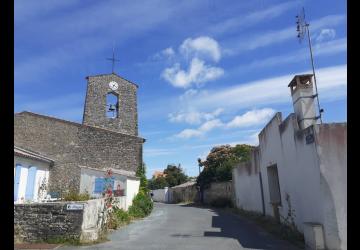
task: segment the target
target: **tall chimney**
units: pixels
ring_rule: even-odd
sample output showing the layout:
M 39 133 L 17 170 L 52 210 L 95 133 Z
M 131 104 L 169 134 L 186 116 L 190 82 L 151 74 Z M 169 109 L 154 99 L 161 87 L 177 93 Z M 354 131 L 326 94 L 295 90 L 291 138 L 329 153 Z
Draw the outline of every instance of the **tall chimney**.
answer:
M 303 75 L 295 75 L 287 87 L 290 87 L 293 103 L 294 109 L 300 129 L 304 129 L 312 125 L 316 124 L 316 121 L 319 117 L 316 116 L 315 100 L 316 96 L 313 92 L 313 74 L 307 74 Z

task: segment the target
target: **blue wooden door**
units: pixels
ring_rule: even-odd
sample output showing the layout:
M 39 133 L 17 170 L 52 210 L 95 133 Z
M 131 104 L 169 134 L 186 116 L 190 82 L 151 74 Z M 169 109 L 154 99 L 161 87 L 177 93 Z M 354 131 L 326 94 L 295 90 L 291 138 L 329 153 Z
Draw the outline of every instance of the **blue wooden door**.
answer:
M 14 201 L 17 201 L 18 197 L 19 187 L 20 183 L 20 179 L 22 166 L 20 164 L 16 164 L 15 170 L 14 185 Z
M 37 168 L 35 166 L 31 166 L 28 171 L 28 175 L 26 188 L 25 199 L 28 200 L 33 200 L 34 196 L 35 182 L 36 176 L 36 172 Z

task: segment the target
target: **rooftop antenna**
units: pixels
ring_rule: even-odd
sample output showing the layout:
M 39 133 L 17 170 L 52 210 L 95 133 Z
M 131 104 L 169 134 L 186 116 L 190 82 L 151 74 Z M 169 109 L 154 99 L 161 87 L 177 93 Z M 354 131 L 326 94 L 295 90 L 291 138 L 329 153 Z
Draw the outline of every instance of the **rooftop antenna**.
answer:
M 308 38 L 308 44 L 310 51 L 310 55 L 311 59 L 312 69 L 314 77 L 315 91 L 316 91 L 315 96 L 317 100 L 319 114 L 318 118 L 320 119 L 320 123 L 322 124 L 322 114 L 324 110 L 320 108 L 319 98 L 318 94 L 316 77 L 313 57 L 311 40 L 310 35 L 309 27 L 309 23 L 306 22 L 305 17 L 305 10 L 303 6 L 301 13 L 300 14 L 296 16 L 297 22 L 296 20 L 297 27 L 298 37 L 300 44 L 306 35 Z
M 113 53 L 112 58 L 105 58 L 108 60 L 112 61 L 112 71 L 113 75 L 115 73 L 114 70 L 115 62 L 119 62 L 119 60 L 115 58 L 115 43 L 114 41 L 113 49 Z

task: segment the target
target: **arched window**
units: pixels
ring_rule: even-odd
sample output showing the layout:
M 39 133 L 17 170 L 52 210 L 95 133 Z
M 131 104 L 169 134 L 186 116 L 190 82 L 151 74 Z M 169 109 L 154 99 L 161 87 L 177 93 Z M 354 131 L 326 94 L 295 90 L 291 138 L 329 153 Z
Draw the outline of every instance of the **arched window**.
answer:
M 118 96 L 116 93 L 110 92 L 112 93 L 108 93 L 106 97 L 106 114 L 107 118 L 118 118 L 119 104 Z

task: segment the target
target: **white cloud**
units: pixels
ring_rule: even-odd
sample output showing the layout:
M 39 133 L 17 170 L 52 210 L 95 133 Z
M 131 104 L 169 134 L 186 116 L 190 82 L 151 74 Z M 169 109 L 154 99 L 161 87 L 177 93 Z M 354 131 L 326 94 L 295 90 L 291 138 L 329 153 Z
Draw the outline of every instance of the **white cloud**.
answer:
M 201 113 L 197 112 L 189 112 L 187 113 L 169 114 L 169 120 L 172 122 L 185 122 L 191 124 L 197 124 L 201 123 L 201 119 L 202 119 Z
M 207 121 L 203 124 L 197 129 L 186 129 L 180 132 L 179 134 L 175 135 L 175 137 L 187 139 L 194 137 L 200 137 L 204 135 L 208 132 L 216 128 L 221 127 L 224 125 L 219 119 L 215 119 Z
M 179 134 L 175 135 L 175 137 L 187 139 L 194 137 L 200 137 L 205 135 L 206 133 L 211 131 L 216 128 L 236 128 L 254 126 L 266 123 L 272 116 L 275 112 L 275 110 L 268 108 L 257 110 L 253 110 L 249 111 L 244 114 L 239 116 L 235 116 L 230 122 L 226 123 L 223 122 L 219 119 L 212 119 L 205 122 L 199 127 L 196 129 L 186 129 L 180 132 Z M 222 113 L 219 109 L 218 114 Z
M 217 41 L 210 37 L 203 36 L 201 37 L 185 39 L 179 47 L 179 56 L 174 56 L 176 53 L 171 47 L 163 50 L 160 54 L 176 59 L 177 62 L 171 67 L 166 68 L 162 71 L 161 76 L 162 78 L 170 83 L 175 87 L 188 88 L 194 84 L 198 87 L 206 82 L 214 80 L 218 78 L 224 74 L 224 70 L 221 68 L 206 64 L 205 62 L 210 60 L 216 62 L 220 61 L 221 55 L 221 51 L 220 46 Z M 187 69 L 183 69 L 180 63 L 180 61 L 190 62 Z
M 212 34 L 220 35 L 227 32 L 236 30 L 237 32 L 243 28 L 249 27 L 259 23 L 263 21 L 267 21 L 271 19 L 275 18 L 281 15 L 285 12 L 297 6 L 296 2 L 288 2 L 275 5 L 269 8 L 251 13 L 247 15 L 239 15 L 239 16 L 227 19 L 209 28 L 209 33 L 214 33 Z
M 170 59 L 174 58 L 175 54 L 175 52 L 173 48 L 171 47 L 167 47 L 169 48 L 164 49 L 161 51 L 152 56 L 151 58 L 155 60 L 160 60 L 165 58 L 166 59 Z
M 214 111 L 209 113 L 203 112 L 194 111 L 184 112 L 180 112 L 176 114 L 171 113 L 170 115 L 169 113 L 169 120 L 172 122 L 184 122 L 190 124 L 199 124 L 204 121 L 212 120 L 223 112 L 223 109 L 219 108 Z
M 188 99 L 192 97 L 193 96 L 195 96 L 198 92 L 198 90 L 194 89 L 189 89 L 185 91 L 184 94 L 182 94 L 179 98 L 180 101 L 183 101 Z
M 330 40 L 334 39 L 336 35 L 336 31 L 333 29 L 322 29 L 319 34 L 316 38 L 316 39 L 317 42 L 321 42 L 325 40 Z
M 215 128 L 223 126 L 223 123 L 218 119 L 213 119 L 215 120 L 211 120 L 204 123 L 199 129 L 200 131 L 204 132 L 208 132 L 214 129 Z
M 308 59 L 309 55 L 308 48 L 305 48 L 294 53 L 294 52 L 283 55 L 276 56 L 265 58 L 261 58 L 261 60 L 255 60 L 246 65 L 242 65 L 236 68 L 235 71 L 238 71 L 250 69 L 258 69 L 261 67 L 266 67 L 296 62 Z M 313 56 L 327 56 L 337 54 L 342 52 L 346 52 L 347 48 L 347 38 L 338 39 L 326 42 L 318 43 L 313 46 Z
M 291 97 L 290 92 L 287 86 L 290 80 L 297 74 L 304 74 L 309 72 L 297 72 L 292 74 L 249 82 L 222 89 L 213 91 L 191 91 L 191 98 L 185 98 L 181 104 L 198 110 L 211 108 L 216 109 L 220 103 L 227 112 L 235 111 L 240 108 L 252 108 L 255 106 L 261 106 L 275 104 L 282 104 L 286 103 L 291 106 Z M 249 111 L 242 115 L 237 116 L 228 122 L 223 122 L 219 119 L 213 119 L 206 122 L 201 126 L 196 129 L 186 129 L 175 135 L 175 137 L 188 139 L 194 137 L 202 137 L 208 132 L 216 128 L 228 129 L 242 127 L 259 125 L 266 122 L 273 115 L 275 111 L 268 108 Z M 326 102 L 346 98 L 347 74 L 346 65 L 339 65 L 330 67 L 317 69 L 316 73 L 319 93 L 321 102 Z M 258 139 L 254 133 L 253 139 L 248 141 L 254 142 Z
M 248 108 L 250 107 L 274 104 L 287 103 L 291 104 L 291 97 L 290 92 L 287 86 L 288 84 L 295 74 L 299 74 L 310 73 L 308 72 L 297 72 L 291 74 L 244 83 L 240 84 L 220 90 L 219 89 L 212 91 L 208 90 L 206 93 L 201 91 L 190 99 L 185 104 L 197 109 L 216 109 L 220 103 L 222 108 L 226 109 L 227 111 L 242 108 Z M 347 74 L 347 65 L 339 65 L 331 67 L 317 69 L 316 73 L 319 93 L 320 97 L 320 101 L 335 97 L 339 98 L 346 96 Z
M 173 56 L 175 53 L 172 47 L 170 47 L 165 49 L 161 52 L 165 55 L 168 56 Z
M 233 45 L 228 45 L 229 49 L 226 50 L 228 55 L 235 55 L 245 51 L 249 51 L 275 44 L 278 44 L 290 39 L 296 39 L 296 32 L 293 26 L 279 30 L 266 32 L 262 32 L 261 34 L 257 34 L 251 37 L 239 40 L 238 38 L 233 41 Z M 344 22 L 346 19 L 344 15 L 330 15 L 310 22 L 310 28 L 312 32 L 314 32 L 320 29 L 325 27 L 334 26 Z
M 181 138 L 187 139 L 190 138 L 194 137 L 198 137 L 204 134 L 200 131 L 196 129 L 186 129 L 180 132 L 180 133 L 176 135 L 176 137 Z
M 188 71 L 185 71 L 180 68 L 180 64 L 176 63 L 173 67 L 167 68 L 162 72 L 161 76 L 167 81 L 171 83 L 174 87 L 178 87 L 185 88 L 190 87 L 193 83 L 198 84 L 203 83 L 214 80 L 218 78 L 224 74 L 224 70 L 221 68 L 209 66 L 205 64 L 205 62 L 195 57 L 191 61 Z
M 253 110 L 249 111 L 244 114 L 239 116 L 235 116 L 233 120 L 228 123 L 227 123 L 226 127 L 231 128 L 236 128 L 245 127 L 263 124 L 267 122 L 274 114 L 275 112 L 276 111 L 270 108 L 265 108 L 263 109 L 257 110 Z
M 156 148 L 154 149 L 144 149 L 144 156 L 149 157 L 153 157 L 165 155 L 170 155 L 175 153 L 177 152 L 173 149 L 162 149 Z
M 221 50 L 219 45 L 217 41 L 210 37 L 203 36 L 194 39 L 190 38 L 187 38 L 181 45 L 179 49 L 180 53 L 187 57 L 193 57 L 191 56 L 199 57 L 203 56 L 208 57 L 217 62 L 220 60 L 221 56 Z

